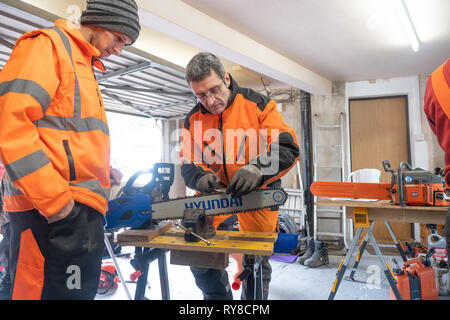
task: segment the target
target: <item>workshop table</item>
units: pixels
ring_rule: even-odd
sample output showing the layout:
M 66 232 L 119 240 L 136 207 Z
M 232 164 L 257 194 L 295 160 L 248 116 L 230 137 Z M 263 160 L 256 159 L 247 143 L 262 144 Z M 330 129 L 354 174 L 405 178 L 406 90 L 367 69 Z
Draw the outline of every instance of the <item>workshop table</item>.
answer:
M 415 223 L 430 224 L 444 224 L 448 209 L 448 207 L 426 206 L 400 206 L 392 203 L 388 200 L 368 201 L 335 200 L 325 199 L 315 202 L 316 205 L 321 206 L 339 206 L 346 207 L 346 218 L 353 219 L 353 208 L 368 208 L 369 220 L 382 221 L 386 220 L 390 221 Z
M 216 231 L 216 236 L 209 238 L 210 246 L 203 241 L 195 242 L 187 242 L 184 238 L 184 231 L 173 227 L 170 222 L 150 229 L 136 230 L 129 229 L 117 234 L 118 246 L 135 246 L 135 258 L 141 273 L 138 279 L 135 296 L 136 300 L 144 299 L 145 289 L 148 276 L 149 263 L 158 259 L 162 296 L 162 300 L 170 300 L 167 269 L 166 253 L 171 250 L 171 263 L 175 264 L 200 267 L 206 267 L 211 264 L 215 268 L 225 268 L 228 264 L 228 254 L 233 253 L 251 255 L 256 257 L 253 268 L 253 273 L 248 279 L 249 296 L 257 300 L 262 299 L 262 275 L 261 256 L 270 256 L 273 252 L 274 244 L 277 239 L 277 233 L 226 231 Z
M 357 227 L 355 236 L 350 246 L 347 254 L 340 264 L 337 271 L 337 276 L 333 284 L 329 297 L 330 300 L 334 298 L 341 281 L 346 271 L 350 260 L 364 228 L 366 231 L 366 235 L 359 247 L 355 263 L 350 278 L 352 280 L 355 271 L 363 254 L 368 241 L 370 241 L 380 261 L 395 297 L 401 299 L 400 294 L 396 285 L 394 275 L 390 267 L 386 263 L 377 243 L 372 231 L 374 226 L 377 221 L 384 221 L 393 240 L 403 260 L 406 261 L 406 257 L 403 250 L 390 226 L 389 221 L 429 224 L 444 224 L 447 215 L 448 207 L 429 206 L 400 206 L 390 202 L 390 200 L 366 201 L 336 200 L 326 199 L 315 202 L 315 205 L 321 206 L 338 207 L 345 207 L 346 213 L 346 217 L 355 221 L 354 210 L 358 211 L 363 207 L 368 223 L 365 227 Z

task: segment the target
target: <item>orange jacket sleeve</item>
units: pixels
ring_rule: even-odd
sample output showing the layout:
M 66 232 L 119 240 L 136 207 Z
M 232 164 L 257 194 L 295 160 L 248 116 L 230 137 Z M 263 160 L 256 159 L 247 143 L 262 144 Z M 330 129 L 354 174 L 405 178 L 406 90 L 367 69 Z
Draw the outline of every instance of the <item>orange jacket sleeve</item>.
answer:
M 266 152 L 261 153 L 257 158 L 250 161 L 250 164 L 253 164 L 260 168 L 264 176 L 263 185 L 267 185 L 277 180 L 287 173 L 292 166 L 297 162 L 299 155 L 299 148 L 295 131 L 286 124 L 283 119 L 281 114 L 278 110 L 275 101 L 270 100 L 264 109 L 258 115 L 260 126 L 260 132 L 264 133 L 267 146 Z
M 21 191 L 41 213 L 49 216 L 58 212 L 72 197 L 67 183 L 54 168 L 49 158 L 51 145 L 46 145 L 40 138 L 39 132 L 33 122 L 42 118 L 50 105 L 60 82 L 60 75 L 58 71 L 58 61 L 56 52 L 51 40 L 44 34 L 30 34 L 18 40 L 9 60 L 0 74 L 0 158 L 13 185 Z
M 439 68 L 433 72 L 433 75 L 428 79 L 426 87 L 424 103 L 424 111 L 431 129 L 436 136 L 439 144 L 444 151 L 445 169 L 445 178 L 447 186 L 450 186 L 450 119 L 448 115 L 450 108 L 450 99 L 445 97 L 450 97 L 450 59 L 448 59 L 442 68 Z M 441 82 L 432 81 L 437 72 L 440 72 Z

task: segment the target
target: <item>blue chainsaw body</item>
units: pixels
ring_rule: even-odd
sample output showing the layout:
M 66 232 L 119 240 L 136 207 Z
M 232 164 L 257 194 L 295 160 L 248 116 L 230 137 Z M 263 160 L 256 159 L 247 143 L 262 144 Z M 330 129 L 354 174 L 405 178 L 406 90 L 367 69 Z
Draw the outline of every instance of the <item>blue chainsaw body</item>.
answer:
M 109 201 L 108 206 L 108 212 L 105 218 L 106 222 L 105 229 L 132 228 L 140 229 L 152 216 L 151 205 L 151 200 L 149 195 L 142 193 L 137 193 L 136 195 L 130 196 L 125 196 Z
M 166 201 L 170 199 L 168 195 L 171 186 L 174 180 L 174 165 L 169 163 L 155 163 L 152 169 L 138 171 L 130 178 L 124 187 L 121 196 L 108 202 L 108 211 L 105 217 L 105 229 L 133 228 L 138 229 L 145 228 L 152 218 L 152 202 Z M 142 174 L 151 174 L 152 178 L 150 182 L 141 187 L 136 187 L 134 183 Z

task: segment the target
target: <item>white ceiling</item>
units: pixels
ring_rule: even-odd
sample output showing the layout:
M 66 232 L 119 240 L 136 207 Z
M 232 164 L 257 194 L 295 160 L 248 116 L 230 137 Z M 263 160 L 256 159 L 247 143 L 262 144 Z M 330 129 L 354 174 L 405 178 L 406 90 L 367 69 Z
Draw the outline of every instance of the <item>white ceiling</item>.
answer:
M 413 52 L 406 39 L 395 16 L 389 0 L 170 0 L 158 1 L 136 0 L 139 6 L 142 25 L 141 35 L 132 48 L 146 60 L 158 61 L 181 72 L 195 52 L 204 50 L 213 52 L 222 58 L 226 67 L 242 86 L 263 90 L 262 80 L 272 90 L 284 87 L 298 88 L 313 94 L 331 94 L 332 81 L 347 81 L 368 80 L 428 74 L 450 56 L 450 0 L 405 0 L 420 39 L 421 45 L 419 52 Z M 30 6 L 63 18 L 72 18 L 71 7 L 84 8 L 86 0 L 0 0 L 12 6 Z M 240 65 L 242 70 L 232 70 L 235 65 Z
M 420 40 L 420 51 L 413 52 L 394 13 L 389 0 L 225 0 L 182 0 L 183 2 L 209 16 L 329 80 L 336 81 L 349 81 L 366 80 L 428 74 L 434 69 L 450 57 L 450 0 L 405 0 L 410 15 Z

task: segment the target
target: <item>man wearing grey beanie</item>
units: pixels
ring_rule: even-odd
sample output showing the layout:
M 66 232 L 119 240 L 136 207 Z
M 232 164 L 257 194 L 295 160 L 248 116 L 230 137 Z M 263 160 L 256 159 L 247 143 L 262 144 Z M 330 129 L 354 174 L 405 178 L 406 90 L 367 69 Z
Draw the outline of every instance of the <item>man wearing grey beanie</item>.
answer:
M 110 167 L 110 140 L 107 119 L 100 91 L 93 72 L 94 67 L 107 72 L 101 60 L 113 54 L 119 55 L 124 46 L 134 44 L 140 32 L 138 8 L 134 0 L 88 0 L 86 9 L 82 13 L 79 27 L 63 19 L 56 21 L 53 27 L 28 32 L 18 39 L 8 61 L 0 73 L 0 160 L 5 167 L 3 209 L 8 214 L 10 223 L 10 251 L 9 272 L 12 285 L 9 298 L 20 300 L 57 299 L 94 299 L 97 291 L 104 248 L 103 224 L 111 186 L 120 183 L 121 173 Z
M 107 57 L 112 54 L 120 54 L 124 45 L 132 45 L 136 40 L 140 31 L 140 26 L 137 6 L 134 0 L 88 0 L 86 10 L 83 11 L 80 19 L 81 31 L 87 40 L 99 49 L 101 54 L 99 58 L 102 59 Z M 105 32 L 114 35 L 118 41 L 119 45 L 104 41 L 109 39 Z

